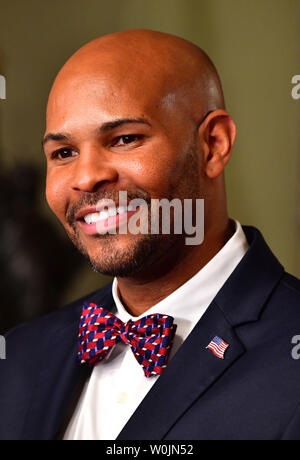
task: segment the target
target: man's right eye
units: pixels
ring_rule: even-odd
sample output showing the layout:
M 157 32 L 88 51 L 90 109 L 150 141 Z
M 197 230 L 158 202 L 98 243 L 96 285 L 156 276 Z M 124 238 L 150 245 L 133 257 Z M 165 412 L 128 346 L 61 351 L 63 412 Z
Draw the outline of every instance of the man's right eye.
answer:
M 66 148 L 62 148 L 52 153 L 51 158 L 54 159 L 62 160 L 67 159 L 73 157 L 77 155 L 77 152 L 72 149 Z

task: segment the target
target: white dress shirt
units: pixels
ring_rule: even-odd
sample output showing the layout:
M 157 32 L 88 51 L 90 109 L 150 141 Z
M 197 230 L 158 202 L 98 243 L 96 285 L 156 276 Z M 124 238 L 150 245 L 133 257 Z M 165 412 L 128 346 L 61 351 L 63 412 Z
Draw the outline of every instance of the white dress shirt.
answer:
M 64 440 L 115 440 L 146 395 L 160 376 L 145 377 L 142 367 L 135 358 L 130 347 L 121 342 L 116 345 L 106 359 L 97 365 L 86 383 L 71 420 L 64 436 Z M 113 313 L 126 323 L 130 318 L 134 321 L 146 315 L 154 313 L 161 313 L 173 316 L 177 329 L 169 359 L 171 359 L 200 319 L 216 295 L 244 256 L 248 248 L 248 244 L 245 235 L 239 222 L 235 221 L 236 225 L 235 233 L 219 252 L 195 275 L 166 298 L 150 308 L 139 317 L 134 317 L 127 312 L 119 298 L 116 278 L 113 282 L 112 293 L 117 308 Z

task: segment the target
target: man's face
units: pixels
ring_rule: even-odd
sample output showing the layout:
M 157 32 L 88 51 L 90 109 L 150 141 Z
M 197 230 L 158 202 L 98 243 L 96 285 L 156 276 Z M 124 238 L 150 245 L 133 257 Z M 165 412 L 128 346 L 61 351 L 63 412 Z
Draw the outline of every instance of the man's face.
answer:
M 177 235 L 109 234 L 100 235 L 93 225 L 85 222 L 84 217 L 95 213 L 97 205 L 105 198 L 113 199 L 118 207 L 118 191 L 127 191 L 129 199 L 142 198 L 149 203 L 152 198 L 194 198 L 199 196 L 199 166 L 195 128 L 184 106 L 178 102 L 178 95 L 163 92 L 160 84 L 153 83 L 147 88 L 125 76 L 103 75 L 88 73 L 75 78 L 70 74 L 59 80 L 52 91 L 49 101 L 47 115 L 46 141 L 44 147 L 47 160 L 47 182 L 46 193 L 48 203 L 65 228 L 70 238 L 80 251 L 88 257 L 95 269 L 103 273 L 118 276 L 130 276 L 155 262 L 175 248 L 181 238 Z

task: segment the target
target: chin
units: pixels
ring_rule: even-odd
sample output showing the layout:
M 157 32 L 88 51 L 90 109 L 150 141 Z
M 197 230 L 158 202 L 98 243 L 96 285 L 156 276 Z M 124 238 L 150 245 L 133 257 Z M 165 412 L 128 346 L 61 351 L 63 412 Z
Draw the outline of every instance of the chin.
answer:
M 136 239 L 133 241 L 117 241 L 114 239 L 108 237 L 101 245 L 101 250 L 95 251 L 89 254 L 89 259 L 92 269 L 104 275 L 122 277 L 129 277 L 140 272 L 145 268 L 153 250 L 153 246 L 148 238 Z
M 125 239 L 119 235 L 105 235 L 95 240 L 92 248 L 84 247 L 81 242 L 72 238 L 73 242 L 77 248 L 89 261 L 94 271 L 105 275 L 117 277 L 131 277 L 149 269 L 154 263 L 168 251 L 171 242 L 169 238 L 167 239 L 158 235 L 136 235 Z

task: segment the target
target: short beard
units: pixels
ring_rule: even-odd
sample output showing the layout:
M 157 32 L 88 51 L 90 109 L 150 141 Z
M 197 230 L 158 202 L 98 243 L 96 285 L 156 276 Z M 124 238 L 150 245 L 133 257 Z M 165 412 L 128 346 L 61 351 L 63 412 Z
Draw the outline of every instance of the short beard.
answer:
M 119 235 L 114 235 L 108 234 L 95 236 L 103 247 L 99 257 L 92 258 L 81 243 L 76 234 L 69 234 L 70 238 L 79 251 L 89 262 L 94 272 L 104 275 L 115 277 L 130 277 L 138 274 L 142 271 L 146 271 L 167 254 L 170 249 L 175 245 L 177 240 L 182 237 L 179 235 L 171 235 L 151 234 L 141 235 L 125 249 L 123 248 L 116 248 L 116 239 Z

